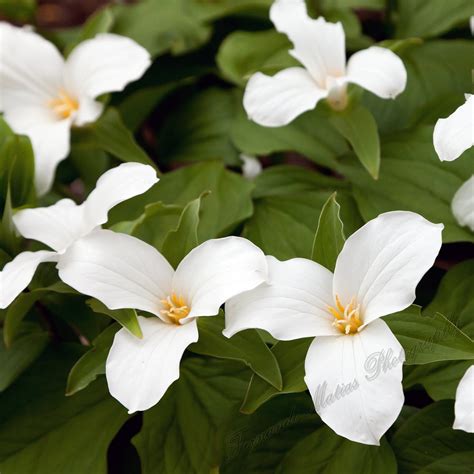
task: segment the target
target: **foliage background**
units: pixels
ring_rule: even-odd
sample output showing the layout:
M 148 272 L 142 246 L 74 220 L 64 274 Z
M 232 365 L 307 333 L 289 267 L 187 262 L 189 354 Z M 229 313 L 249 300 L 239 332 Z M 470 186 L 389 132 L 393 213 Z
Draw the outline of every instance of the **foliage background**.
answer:
M 250 330 L 226 343 L 219 335 L 223 317 L 200 322 L 200 341 L 189 348 L 181 367 L 181 377 L 157 406 L 145 413 L 131 416 L 109 396 L 103 375 L 105 357 L 119 323 L 133 326 L 136 316 L 133 311 L 111 312 L 59 283 L 53 266 L 40 268 L 29 290 L 1 315 L 3 343 L 0 348 L 0 469 L 3 474 L 58 473 L 302 473 L 306 472 L 425 473 L 466 473 L 474 471 L 474 436 L 452 430 L 454 394 L 458 381 L 474 357 L 474 234 L 456 224 L 449 205 L 456 190 L 473 172 L 473 149 L 453 163 L 440 163 L 431 144 L 435 119 L 449 115 L 472 89 L 474 47 L 467 22 L 474 10 L 473 0 L 323 0 L 308 2 L 312 14 L 343 22 L 350 52 L 381 42 L 401 56 L 408 71 L 408 89 L 394 101 L 384 101 L 366 92 L 361 100 L 376 118 L 381 142 L 380 179 L 372 179 L 329 119 L 330 111 L 322 104 L 281 129 L 264 128 L 248 121 L 241 106 L 244 83 L 254 71 L 275 72 L 291 64 L 287 39 L 274 31 L 268 19 L 269 0 L 146 0 L 129 5 L 118 2 L 92 12 L 106 2 L 0 0 L 1 17 L 17 24 L 30 23 L 67 53 L 78 42 L 104 30 L 130 36 L 147 48 L 156 60 L 145 76 L 122 92 L 106 98 L 108 109 L 97 123 L 74 131 L 71 157 L 60 165 L 54 190 L 38 203 L 32 193 L 33 159 L 27 138 L 14 136 L 0 122 L 1 260 L 5 262 L 27 245 L 16 237 L 8 223 L 12 207 L 49 204 L 66 195 L 81 201 L 104 171 L 121 160 L 157 164 L 162 174 L 159 186 L 113 210 L 108 226 L 137 236 L 171 255 L 170 239 L 193 235 L 194 243 L 229 234 L 243 235 L 277 258 L 310 257 L 321 207 L 335 190 L 346 236 L 383 211 L 399 209 L 416 211 L 432 221 L 445 223 L 444 246 L 434 267 L 419 284 L 417 306 L 386 319 L 409 355 L 405 369 L 406 406 L 379 448 L 355 444 L 335 435 L 316 415 L 302 378 L 304 355 L 310 340 L 275 343 Z M 254 181 L 241 177 L 240 153 L 257 155 L 265 168 Z

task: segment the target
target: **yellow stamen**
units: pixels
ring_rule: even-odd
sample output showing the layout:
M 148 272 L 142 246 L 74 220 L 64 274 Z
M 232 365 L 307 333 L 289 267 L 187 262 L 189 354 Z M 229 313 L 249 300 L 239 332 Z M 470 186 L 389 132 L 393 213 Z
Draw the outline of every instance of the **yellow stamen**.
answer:
M 64 119 L 69 117 L 74 112 L 78 110 L 79 104 L 77 100 L 72 97 L 67 93 L 63 89 L 59 93 L 57 98 L 53 99 L 48 102 L 48 106 L 53 109 L 53 110 L 59 117 Z
M 346 306 L 342 304 L 338 296 L 336 294 L 336 303 L 335 307 L 329 306 L 327 308 L 330 313 L 334 316 L 335 320 L 333 324 L 341 333 L 348 335 L 357 333 L 360 326 L 363 324 L 360 313 L 360 305 L 356 303 L 355 297 L 351 299 L 350 303 Z
M 160 300 L 164 308 L 160 310 L 160 313 L 164 315 L 170 319 L 174 324 L 179 324 L 180 320 L 184 318 L 188 315 L 190 311 L 190 307 L 186 305 L 186 302 L 182 296 L 178 296 L 174 292 L 165 299 Z

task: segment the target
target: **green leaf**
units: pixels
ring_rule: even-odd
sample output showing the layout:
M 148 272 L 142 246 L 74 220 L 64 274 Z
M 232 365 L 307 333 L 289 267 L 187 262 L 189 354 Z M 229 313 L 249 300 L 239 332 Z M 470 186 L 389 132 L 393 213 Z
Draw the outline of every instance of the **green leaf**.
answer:
M 33 21 L 35 15 L 36 9 L 36 0 L 0 0 L 0 13 L 5 16 L 10 20 L 14 20 L 20 22 L 28 22 Z
M 183 258 L 194 248 L 199 244 L 198 236 L 199 214 L 202 196 L 187 204 L 183 210 L 176 228 L 168 233 L 163 243 L 162 250 L 163 254 L 171 265 L 176 268 Z
M 324 266 L 333 272 L 334 270 L 337 258 L 343 247 L 345 240 L 343 227 L 343 223 L 340 217 L 340 206 L 336 200 L 336 193 L 334 193 L 328 198 L 321 211 L 316 232 L 313 243 L 311 259 L 316 262 Z
M 312 342 L 312 338 L 307 338 L 290 341 L 279 342 L 273 346 L 272 351 L 278 362 L 282 378 L 282 389 L 278 390 L 263 379 L 257 376 L 253 375 L 250 381 L 244 402 L 241 407 L 241 412 L 249 414 L 255 412 L 262 404 L 274 397 L 281 394 L 294 393 L 305 391 L 307 388 L 304 379 L 304 363 L 309 346 Z
M 73 146 L 78 144 L 101 150 L 107 152 L 124 162 L 137 162 L 150 165 L 156 168 L 156 165 L 135 141 L 133 135 L 125 125 L 119 113 L 116 109 L 109 107 L 101 117 L 95 122 L 80 128 L 73 129 L 72 142 Z
M 119 323 L 123 327 L 127 329 L 130 333 L 138 338 L 142 338 L 143 336 L 138 320 L 136 311 L 133 309 L 122 309 L 112 310 L 107 307 L 102 303 L 95 299 L 88 299 L 87 302 L 88 306 L 96 313 L 104 314 L 110 317 Z
M 282 379 L 279 367 L 275 357 L 256 330 L 250 330 L 244 331 L 236 335 L 229 339 L 223 336 L 222 332 L 225 326 L 224 317 L 222 313 L 216 317 L 203 317 L 198 319 L 199 337 L 198 342 L 191 345 L 188 349 L 195 353 L 220 358 L 239 361 L 244 363 L 263 379 L 279 390 L 282 388 Z
M 330 121 L 339 132 L 343 136 L 348 140 L 359 160 L 374 179 L 378 179 L 380 164 L 380 144 L 376 121 L 370 111 L 358 104 L 348 107 L 340 112 L 336 112 L 330 117 Z
M 474 5 L 472 1 L 468 0 L 452 0 L 448 2 L 441 0 L 431 0 L 427 2 L 423 0 L 398 0 L 398 10 L 399 16 L 397 24 L 396 36 L 404 38 L 416 36 L 425 38 L 437 36 L 460 24 L 467 25 L 469 18 L 474 15 Z
M 105 383 L 96 382 L 87 389 L 73 397 L 65 398 L 64 387 L 69 368 L 80 352 L 77 347 L 59 345 L 47 350 L 39 360 L 12 386 L 0 395 L 0 469 L 3 474 L 34 473 L 45 474 L 66 472 L 70 474 L 82 474 L 89 472 L 96 474 L 107 474 L 107 450 L 110 442 L 127 418 L 126 410 L 108 395 Z
M 34 325 L 25 323 L 20 328 L 18 339 L 7 349 L 2 340 L 0 343 L 0 392 L 2 392 L 14 382 L 21 373 L 26 369 L 36 360 L 46 347 L 49 340 L 49 335 Z M 3 340 L 3 330 L 1 331 Z
M 443 401 L 429 405 L 412 416 L 396 431 L 390 443 L 396 455 L 400 471 L 407 474 L 437 473 L 463 474 L 474 471 L 474 436 L 461 430 L 453 430 L 454 408 L 452 401 Z
M 382 144 L 382 165 L 379 179 L 376 183 L 359 168 L 348 162 L 339 169 L 353 183 L 353 194 L 363 218 L 367 221 L 384 212 L 395 210 L 404 210 L 416 212 L 432 222 L 444 224 L 443 242 L 474 241 L 474 233 L 458 225 L 451 211 L 451 201 L 456 191 L 472 174 L 472 161 L 474 157 L 474 147 L 454 162 L 446 163 L 440 161 L 433 147 L 433 127 L 425 126 L 413 131 L 395 135 Z
M 93 347 L 82 356 L 74 365 L 70 371 L 67 380 L 66 395 L 70 396 L 88 387 L 100 375 L 105 374 L 105 365 L 107 357 L 115 335 L 119 328 L 118 324 L 112 324 L 105 329 L 92 343 Z
M 91 16 L 88 19 L 82 27 L 80 37 L 80 42 L 93 38 L 100 33 L 106 33 L 110 31 L 114 23 L 114 17 L 113 13 L 111 9 L 106 7 L 99 10 Z
M 243 370 L 241 365 L 234 362 L 194 357 L 183 360 L 181 367 L 179 380 L 172 385 L 158 405 L 144 413 L 142 431 L 132 440 L 140 455 L 143 474 L 159 473 L 168 474 L 180 472 L 192 474 L 209 473 L 220 464 L 227 430 L 237 413 L 238 405 L 244 394 L 248 375 L 247 369 Z
M 199 198 L 203 192 L 211 192 L 201 203 L 200 219 L 198 231 L 198 237 L 200 242 L 210 239 L 227 235 L 234 230 L 236 226 L 249 217 L 254 212 L 251 198 L 252 184 L 237 174 L 226 170 L 222 164 L 217 162 L 207 162 L 181 168 L 175 171 L 162 175 L 159 184 L 146 193 L 115 207 L 110 213 L 109 222 L 114 223 L 123 220 L 123 216 L 127 216 L 127 219 L 138 217 L 143 211 L 144 206 L 151 202 L 163 201 L 163 203 L 184 206 L 193 200 Z
M 425 364 L 437 361 L 474 359 L 474 342 L 442 314 L 437 313 L 433 316 L 422 316 L 418 306 L 412 306 L 407 309 L 398 313 L 385 317 L 384 321 L 388 324 L 405 350 L 406 364 L 410 365 Z

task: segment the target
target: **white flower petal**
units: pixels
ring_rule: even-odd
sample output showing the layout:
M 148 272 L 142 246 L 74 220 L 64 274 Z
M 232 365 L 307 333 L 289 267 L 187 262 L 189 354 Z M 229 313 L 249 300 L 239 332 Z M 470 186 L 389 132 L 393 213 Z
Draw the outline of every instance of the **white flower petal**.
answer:
M 243 100 L 244 107 L 250 119 L 261 125 L 269 127 L 279 127 L 287 124 L 304 112 L 315 108 L 317 102 L 327 96 L 327 91 L 320 89 L 316 84 L 307 71 L 302 68 L 295 67 L 283 70 L 271 77 L 258 72 L 252 76 L 247 84 Z
M 89 231 L 98 226 L 107 222 L 109 210 L 118 204 L 130 198 L 141 194 L 145 192 L 159 181 L 152 166 L 131 162 L 129 163 L 124 163 L 104 173 L 98 180 L 95 188 L 90 194 L 84 204 L 84 218 L 85 224 Z
M 456 159 L 465 151 L 474 145 L 474 95 L 470 95 L 464 104 L 459 107 L 447 118 L 438 120 L 434 128 L 433 139 L 434 147 L 441 161 L 452 161 Z
M 433 264 L 440 249 L 442 241 L 441 236 L 443 225 L 431 223 L 416 213 L 402 211 L 386 212 L 370 221 L 348 238 L 337 260 L 334 275 L 334 296 L 338 295 L 345 307 L 354 296 L 361 307 L 362 320 L 365 325 L 376 318 L 403 310 L 415 301 L 415 289 L 420 280 Z
M 60 278 L 66 283 L 80 292 L 98 299 L 111 309 L 132 308 L 150 312 L 160 317 L 161 305 L 159 301 L 170 294 L 172 277 L 174 270 L 162 255 L 153 247 L 140 240 L 128 235 L 117 233 L 107 230 L 97 230 L 71 245 L 61 257 L 58 264 Z
M 113 34 L 99 34 L 94 38 L 80 43 L 71 53 L 66 62 L 65 80 L 67 88 L 77 96 L 81 108 L 83 98 L 93 99 L 105 93 L 123 90 L 127 84 L 141 77 L 151 63 L 150 55 L 144 48 L 130 38 Z M 81 109 L 78 118 L 78 124 L 84 124 L 91 117 L 81 116 Z
M 455 420 L 452 428 L 463 430 L 467 432 L 474 433 L 474 364 L 466 372 L 459 383 L 456 391 L 455 410 Z
M 42 242 L 58 252 L 62 252 L 75 240 L 81 236 L 83 227 L 83 223 L 82 219 L 83 213 L 82 208 L 76 204 L 70 199 L 62 199 L 53 205 L 48 207 L 27 209 L 18 211 L 13 217 L 14 223 L 20 234 L 26 238 Z
M 460 226 L 467 226 L 470 230 L 474 232 L 474 174 L 458 189 L 453 198 L 451 205 L 452 212 Z
M 385 99 L 394 98 L 405 90 L 407 79 L 407 73 L 404 65 L 401 59 L 389 49 L 374 46 L 365 50 L 357 52 L 350 57 L 347 67 L 347 81 L 358 85 L 380 97 Z
M 217 314 L 221 305 L 235 295 L 254 288 L 265 281 L 267 276 L 267 264 L 263 252 L 251 242 L 241 237 L 228 237 L 224 238 L 208 240 L 191 251 L 179 264 L 173 278 L 173 289 L 176 294 L 182 295 L 191 307 L 188 317 L 181 321 L 185 321 L 198 316 L 211 316 Z
M 379 440 L 398 417 L 404 402 L 404 396 L 402 386 L 402 363 L 405 359 L 403 349 L 384 321 L 376 320 L 354 336 L 324 337 L 316 338 L 310 346 L 305 362 L 305 381 L 312 397 L 317 412 L 325 423 L 339 435 L 353 441 L 366 444 L 379 445 Z
M 304 0 L 276 0 L 270 10 L 270 17 L 277 30 L 287 35 L 295 48 L 290 52 L 297 60 L 301 62 L 318 83 L 319 87 L 324 88 L 328 76 L 338 77 L 345 74 L 345 35 L 341 23 L 328 23 L 321 17 L 315 20 L 308 16 Z
M 106 362 L 106 376 L 110 393 L 115 398 L 128 409 L 130 413 L 147 410 L 159 402 L 171 384 L 179 378 L 179 370 L 181 358 L 187 346 L 198 340 L 198 332 L 196 320 L 183 325 L 167 324 L 156 318 L 150 318 L 138 317 L 143 334 L 143 338 L 139 339 L 129 333 L 126 329 L 122 329 L 116 334 Z
M 291 340 L 306 337 L 336 335 L 342 334 L 332 324 L 334 319 L 327 310 L 327 305 L 333 305 L 332 290 L 332 273 L 317 263 L 301 258 L 296 258 L 282 262 L 273 257 L 267 257 L 268 269 L 268 277 L 267 282 L 252 290 L 238 295 L 227 302 L 225 308 L 226 327 L 223 334 L 230 337 L 240 331 L 251 328 L 259 328 L 267 331 L 275 338 L 281 340 Z
M 61 84 L 62 78 L 63 58 L 54 45 L 29 29 L 15 27 L 4 22 L 0 22 L 0 42 L 2 54 L 0 56 L 0 82 L 1 86 L 0 103 L 0 111 L 9 112 L 24 106 L 45 107 L 48 100 L 54 97 Z
M 0 274 L 0 308 L 3 309 L 9 306 L 12 301 L 26 288 L 31 281 L 39 264 L 43 262 L 48 262 L 55 261 L 57 257 L 56 252 L 44 251 L 36 252 L 24 252 L 19 254 L 13 260 L 6 264 Z
M 243 177 L 249 180 L 255 179 L 262 171 L 262 165 L 256 157 L 244 154 L 240 154 L 240 158 L 242 162 L 242 173 Z

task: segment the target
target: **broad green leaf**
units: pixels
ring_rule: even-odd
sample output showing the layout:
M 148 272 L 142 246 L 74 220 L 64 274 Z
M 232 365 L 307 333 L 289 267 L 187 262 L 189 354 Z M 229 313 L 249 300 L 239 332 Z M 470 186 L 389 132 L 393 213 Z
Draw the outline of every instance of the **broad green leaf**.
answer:
M 35 15 L 36 7 L 36 0 L 0 0 L 0 14 L 7 17 L 7 19 L 22 22 L 29 22 L 33 20 Z
M 107 357 L 115 335 L 119 328 L 118 324 L 112 324 L 105 329 L 92 343 L 93 347 L 82 356 L 74 365 L 70 371 L 67 380 L 66 395 L 70 396 L 84 389 L 88 386 L 100 375 L 105 374 L 105 365 Z
M 256 16 L 260 15 L 266 19 L 268 16 L 268 12 L 273 0 L 221 0 L 218 2 L 213 1 L 191 0 L 180 0 L 183 6 L 196 17 L 203 21 L 207 21 L 216 20 L 230 15 L 245 14 L 255 14 Z
M 411 365 L 425 364 L 438 361 L 474 359 L 474 341 L 472 340 L 446 317 L 439 313 L 434 314 L 433 316 L 421 315 L 419 307 L 413 305 L 405 310 L 395 314 L 385 317 L 384 320 L 389 326 L 405 350 L 406 364 Z
M 353 442 L 338 436 L 328 426 L 323 426 L 296 444 L 285 456 L 275 472 L 279 474 L 307 473 L 314 472 L 328 474 L 339 474 L 346 471 L 350 465 L 350 472 L 370 474 L 384 473 L 389 474 L 397 474 L 397 464 L 394 453 L 385 438 L 382 439 L 380 447 L 361 444 Z
M 443 242 L 474 241 L 474 234 L 469 229 L 460 227 L 453 216 L 451 209 L 451 201 L 456 191 L 472 175 L 472 160 L 474 156 L 474 147 L 454 162 L 441 162 L 434 150 L 432 139 L 433 127 L 425 126 L 413 131 L 398 134 L 382 143 L 382 161 L 379 180 L 375 183 L 364 171 L 347 160 L 341 171 L 353 183 L 353 194 L 363 218 L 367 221 L 384 212 L 395 210 L 415 211 L 434 223 L 444 223 Z
M 74 361 L 82 351 L 77 347 L 58 345 L 47 350 L 39 360 L 12 386 L 0 395 L 0 469 L 3 474 L 17 474 L 22 473 L 49 474 L 54 473 L 83 474 L 87 472 L 98 474 L 107 474 L 107 450 L 110 442 L 127 418 L 126 410 L 109 396 L 104 382 L 96 382 L 80 393 L 72 397 L 64 397 L 64 390 L 67 374 Z
M 242 369 L 242 365 L 228 361 L 191 357 L 181 362 L 180 377 L 169 389 L 158 405 L 144 413 L 142 430 L 133 440 L 140 456 L 143 474 L 159 473 L 164 474 L 187 473 L 192 474 L 209 473 L 220 464 L 227 430 L 238 413 L 238 405 L 244 395 L 249 371 Z
M 14 382 L 18 376 L 36 360 L 46 347 L 49 340 L 48 334 L 33 324 L 25 323 L 21 327 L 19 336 L 9 348 L 5 347 L 3 340 L 0 343 L 0 392 L 2 392 Z
M 103 115 L 94 123 L 73 130 L 72 142 L 73 146 L 76 144 L 102 150 L 114 156 L 124 162 L 137 162 L 150 165 L 156 168 L 155 164 L 143 150 L 135 141 L 133 136 L 129 129 L 125 126 L 121 117 L 117 110 L 109 107 Z
M 138 338 L 142 338 L 143 336 L 138 320 L 137 315 L 135 309 L 120 309 L 112 310 L 108 308 L 102 303 L 95 299 L 88 299 L 87 302 L 88 306 L 96 313 L 104 314 L 110 317 L 119 323 L 123 327 L 127 329 L 131 334 Z
M 334 193 L 328 198 L 321 211 L 316 232 L 313 243 L 311 259 L 332 271 L 334 271 L 337 258 L 344 244 L 345 240 L 343 225 L 340 215 L 340 206 L 336 200 L 336 193 Z
M 336 112 L 330 117 L 330 121 L 343 137 L 347 139 L 351 145 L 358 159 L 374 179 L 378 179 L 380 164 L 380 142 L 377 128 L 377 124 L 371 112 L 361 105 L 357 104 L 348 107 L 344 110 L 340 112 Z
M 282 388 L 282 379 L 279 367 L 276 359 L 273 353 L 267 346 L 257 331 L 253 330 L 248 330 L 237 334 L 229 339 L 223 336 L 222 332 L 225 326 L 223 313 L 216 317 L 203 317 L 198 319 L 199 336 L 199 340 L 187 349 L 195 353 L 214 357 L 239 361 L 244 363 L 263 379 L 270 384 L 279 390 Z
M 237 31 L 230 34 L 221 44 L 216 59 L 220 70 L 224 77 L 238 85 L 244 85 L 253 73 L 260 72 L 271 75 L 282 69 L 300 64 L 289 55 L 288 51 L 291 49 L 291 45 L 285 35 L 280 34 L 273 30 L 259 32 L 251 32 Z
M 310 338 L 279 342 L 273 346 L 272 351 L 279 364 L 282 380 L 282 389 L 278 390 L 260 377 L 253 375 L 250 381 L 244 402 L 241 407 L 241 411 L 248 414 L 252 413 L 260 407 L 263 403 L 276 396 L 282 394 L 302 392 L 307 389 L 304 380 L 304 363 L 308 349 L 313 339 Z
M 80 38 L 80 42 L 89 39 L 94 38 L 97 34 L 109 32 L 113 26 L 114 22 L 114 17 L 113 13 L 111 9 L 106 7 L 99 10 L 91 16 L 90 16 L 81 29 Z
M 16 232 L 16 230 L 13 221 L 13 211 L 11 199 L 10 187 L 7 192 L 0 224 L 0 245 L 3 250 L 8 253 L 14 255 L 18 253 L 20 249 L 20 239 Z
M 252 215 L 253 207 L 251 198 L 252 184 L 237 174 L 226 170 L 222 164 L 217 162 L 206 162 L 184 167 L 172 172 L 164 174 L 157 185 L 146 193 L 117 206 L 111 211 L 109 221 L 111 223 L 120 222 L 125 215 L 127 220 L 137 218 L 143 211 L 144 206 L 151 202 L 163 201 L 163 203 L 184 206 L 193 200 L 198 198 L 204 192 L 210 191 L 209 195 L 202 201 L 198 234 L 199 242 L 229 234 L 243 221 Z
M 470 17 L 474 15 L 474 3 L 470 0 L 451 0 L 447 2 L 443 0 L 431 0 L 427 2 L 423 0 L 398 0 L 398 17 L 396 33 L 397 37 L 411 37 L 415 36 L 427 38 L 439 35 L 458 25 L 466 26 Z
M 229 136 L 235 113 L 235 105 L 234 98 L 231 92 L 216 88 L 211 88 L 198 93 L 186 100 L 182 99 L 181 104 L 170 114 L 166 118 L 163 124 L 157 132 L 157 153 L 161 162 L 179 162 L 213 160 L 221 160 L 227 164 L 239 164 L 237 149 L 232 143 Z
M 400 473 L 407 474 L 437 473 L 464 474 L 474 470 L 474 436 L 461 430 L 453 430 L 454 408 L 452 401 L 441 401 L 428 406 L 411 416 L 396 432 L 391 440 L 392 447 L 396 455 Z
M 194 248 L 199 244 L 198 236 L 199 214 L 202 196 L 187 204 L 183 210 L 176 228 L 168 233 L 163 243 L 162 252 L 172 266 L 176 268 L 183 258 Z

